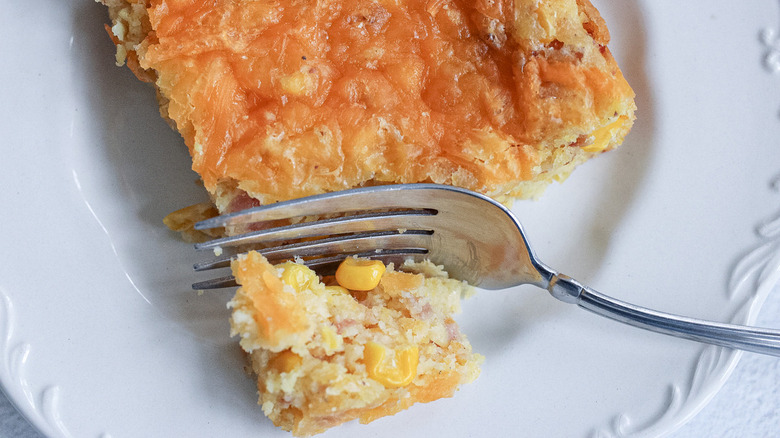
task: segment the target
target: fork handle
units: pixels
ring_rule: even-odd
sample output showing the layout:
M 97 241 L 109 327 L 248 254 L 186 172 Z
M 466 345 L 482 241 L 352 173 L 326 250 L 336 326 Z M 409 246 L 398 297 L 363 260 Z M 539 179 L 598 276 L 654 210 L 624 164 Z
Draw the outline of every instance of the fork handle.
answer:
M 552 295 L 562 301 L 575 304 L 580 307 L 602 316 L 637 327 L 656 332 L 705 343 L 780 357 L 780 330 L 752 327 L 708 321 L 661 312 L 638 306 L 610 297 L 583 285 L 571 278 L 564 275 L 557 274 L 552 276 L 547 288 Z

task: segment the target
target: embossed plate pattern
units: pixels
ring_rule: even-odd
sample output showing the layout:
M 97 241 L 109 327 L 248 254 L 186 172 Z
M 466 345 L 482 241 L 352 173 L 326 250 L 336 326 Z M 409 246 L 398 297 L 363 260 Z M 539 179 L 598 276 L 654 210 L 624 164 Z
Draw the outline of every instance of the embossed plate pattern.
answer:
M 0 381 L 5 392 L 38 429 L 50 437 L 186 436 L 287 436 L 270 425 L 255 404 L 253 384 L 242 372 L 242 357 L 228 336 L 226 295 L 190 293 L 192 250 L 161 226 L 164 214 L 203 198 L 178 136 L 158 117 L 153 91 L 112 63 L 112 47 L 102 30 L 105 10 L 88 0 L 10 2 L 0 20 L 0 51 L 8 62 L 1 70 L 3 153 L 0 163 L 3 251 L 0 266 Z M 641 305 L 711 319 L 752 323 L 766 294 L 777 284 L 780 267 L 780 147 L 780 61 L 778 37 L 780 10 L 776 1 L 740 3 L 725 1 L 600 1 L 596 2 L 611 26 L 613 51 L 638 94 L 639 121 L 623 147 L 579 168 L 565 184 L 552 187 L 542 200 L 515 205 L 542 260 L 600 290 Z M 529 287 L 481 294 L 466 303 L 459 322 L 487 360 L 480 378 L 450 399 L 430 403 L 366 426 L 348 424 L 325 436 L 485 436 L 619 436 L 658 436 L 671 431 L 704 406 L 728 376 L 740 354 L 630 329 L 566 306 Z

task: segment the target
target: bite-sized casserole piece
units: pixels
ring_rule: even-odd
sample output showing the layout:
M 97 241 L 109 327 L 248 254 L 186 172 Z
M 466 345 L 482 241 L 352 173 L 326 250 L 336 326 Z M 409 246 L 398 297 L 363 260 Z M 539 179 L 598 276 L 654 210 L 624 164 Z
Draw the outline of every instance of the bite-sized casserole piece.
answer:
M 258 252 L 250 252 L 233 262 L 232 268 L 240 287 L 230 304 L 232 335 L 239 335 L 241 347 L 249 354 L 253 372 L 257 378 L 259 402 L 264 412 L 274 423 L 297 436 L 307 436 L 356 418 L 365 423 L 386 415 L 392 415 L 414 404 L 452 396 L 459 386 L 477 378 L 482 356 L 472 353 L 470 344 L 451 316 L 460 310 L 460 298 L 472 288 L 463 282 L 447 278 L 444 272 L 429 263 L 402 266 L 403 270 L 387 269 L 382 262 L 351 258 L 345 260 L 332 278 L 321 279 L 306 266 L 292 262 L 272 266 Z

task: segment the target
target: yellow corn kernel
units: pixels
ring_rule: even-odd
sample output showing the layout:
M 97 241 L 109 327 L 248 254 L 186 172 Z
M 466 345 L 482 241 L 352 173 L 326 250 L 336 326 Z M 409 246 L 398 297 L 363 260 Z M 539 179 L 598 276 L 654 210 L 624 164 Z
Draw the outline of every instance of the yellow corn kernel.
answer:
M 348 257 L 339 266 L 336 272 L 335 277 L 339 285 L 349 290 L 362 291 L 367 291 L 373 289 L 379 284 L 380 280 L 386 269 L 385 265 L 381 261 Z
M 618 119 L 611 123 L 595 130 L 591 135 L 594 139 L 592 143 L 581 148 L 587 152 L 598 152 L 602 151 L 609 146 L 609 144 L 613 137 L 615 131 L 620 127 L 621 127 L 627 118 L 626 116 L 620 116 Z
M 284 283 L 292 286 L 295 291 L 300 292 L 309 288 L 319 281 L 315 272 L 306 266 L 290 262 L 288 262 L 282 265 L 283 270 L 281 278 Z
M 302 361 L 301 357 L 289 350 L 284 350 L 278 354 L 269 361 L 269 367 L 274 369 L 281 373 L 288 373 L 301 365 Z
M 345 288 L 341 286 L 334 285 L 330 286 L 326 286 L 324 289 L 332 294 L 347 294 L 350 292 Z
M 405 386 L 411 383 L 417 374 L 417 368 L 419 357 L 419 351 L 417 346 L 412 346 L 399 351 L 395 353 L 395 362 L 394 366 L 385 366 L 384 361 L 386 353 L 385 347 L 374 342 L 369 342 L 365 345 L 364 354 L 364 359 L 369 377 L 379 382 L 384 386 L 388 388 L 396 388 Z
M 343 341 L 341 340 L 339 335 L 331 328 L 326 326 L 322 328 L 321 332 L 323 340 L 324 340 L 330 350 L 334 351 L 338 349 Z

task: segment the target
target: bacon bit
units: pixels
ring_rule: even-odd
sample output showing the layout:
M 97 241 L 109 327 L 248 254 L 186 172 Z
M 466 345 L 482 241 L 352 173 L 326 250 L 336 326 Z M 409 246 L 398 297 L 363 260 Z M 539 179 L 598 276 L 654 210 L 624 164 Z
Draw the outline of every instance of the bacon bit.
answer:
M 230 202 L 226 210 L 226 213 L 230 213 L 244 210 L 250 208 L 255 207 L 260 205 L 260 201 L 248 195 L 245 191 L 241 190 Z
M 426 320 L 430 319 L 433 315 L 433 311 L 432 307 L 429 303 L 425 303 L 417 316 L 421 319 Z
M 586 135 L 580 135 L 575 142 L 571 143 L 569 146 L 575 147 L 579 147 L 584 146 L 589 137 Z
M 337 321 L 336 321 L 334 325 L 335 325 L 337 332 L 337 333 L 342 334 L 343 330 L 347 328 L 352 326 L 356 324 L 356 321 L 353 319 L 347 318 L 349 319 L 345 319 Z
M 564 44 L 560 40 L 556 39 L 554 40 L 548 44 L 548 48 L 549 47 L 555 50 L 560 50 L 563 48 Z
M 446 327 L 449 341 L 460 339 L 461 335 L 457 324 L 453 319 L 448 319 L 445 325 Z
M 242 190 L 239 190 L 239 193 L 231 200 L 226 209 L 225 213 L 230 213 L 240 211 L 259 206 L 262 205 L 260 201 L 252 197 Z M 282 226 L 291 224 L 289 219 L 281 219 L 279 220 L 275 220 L 249 224 L 240 230 L 238 232 L 247 232 Z

